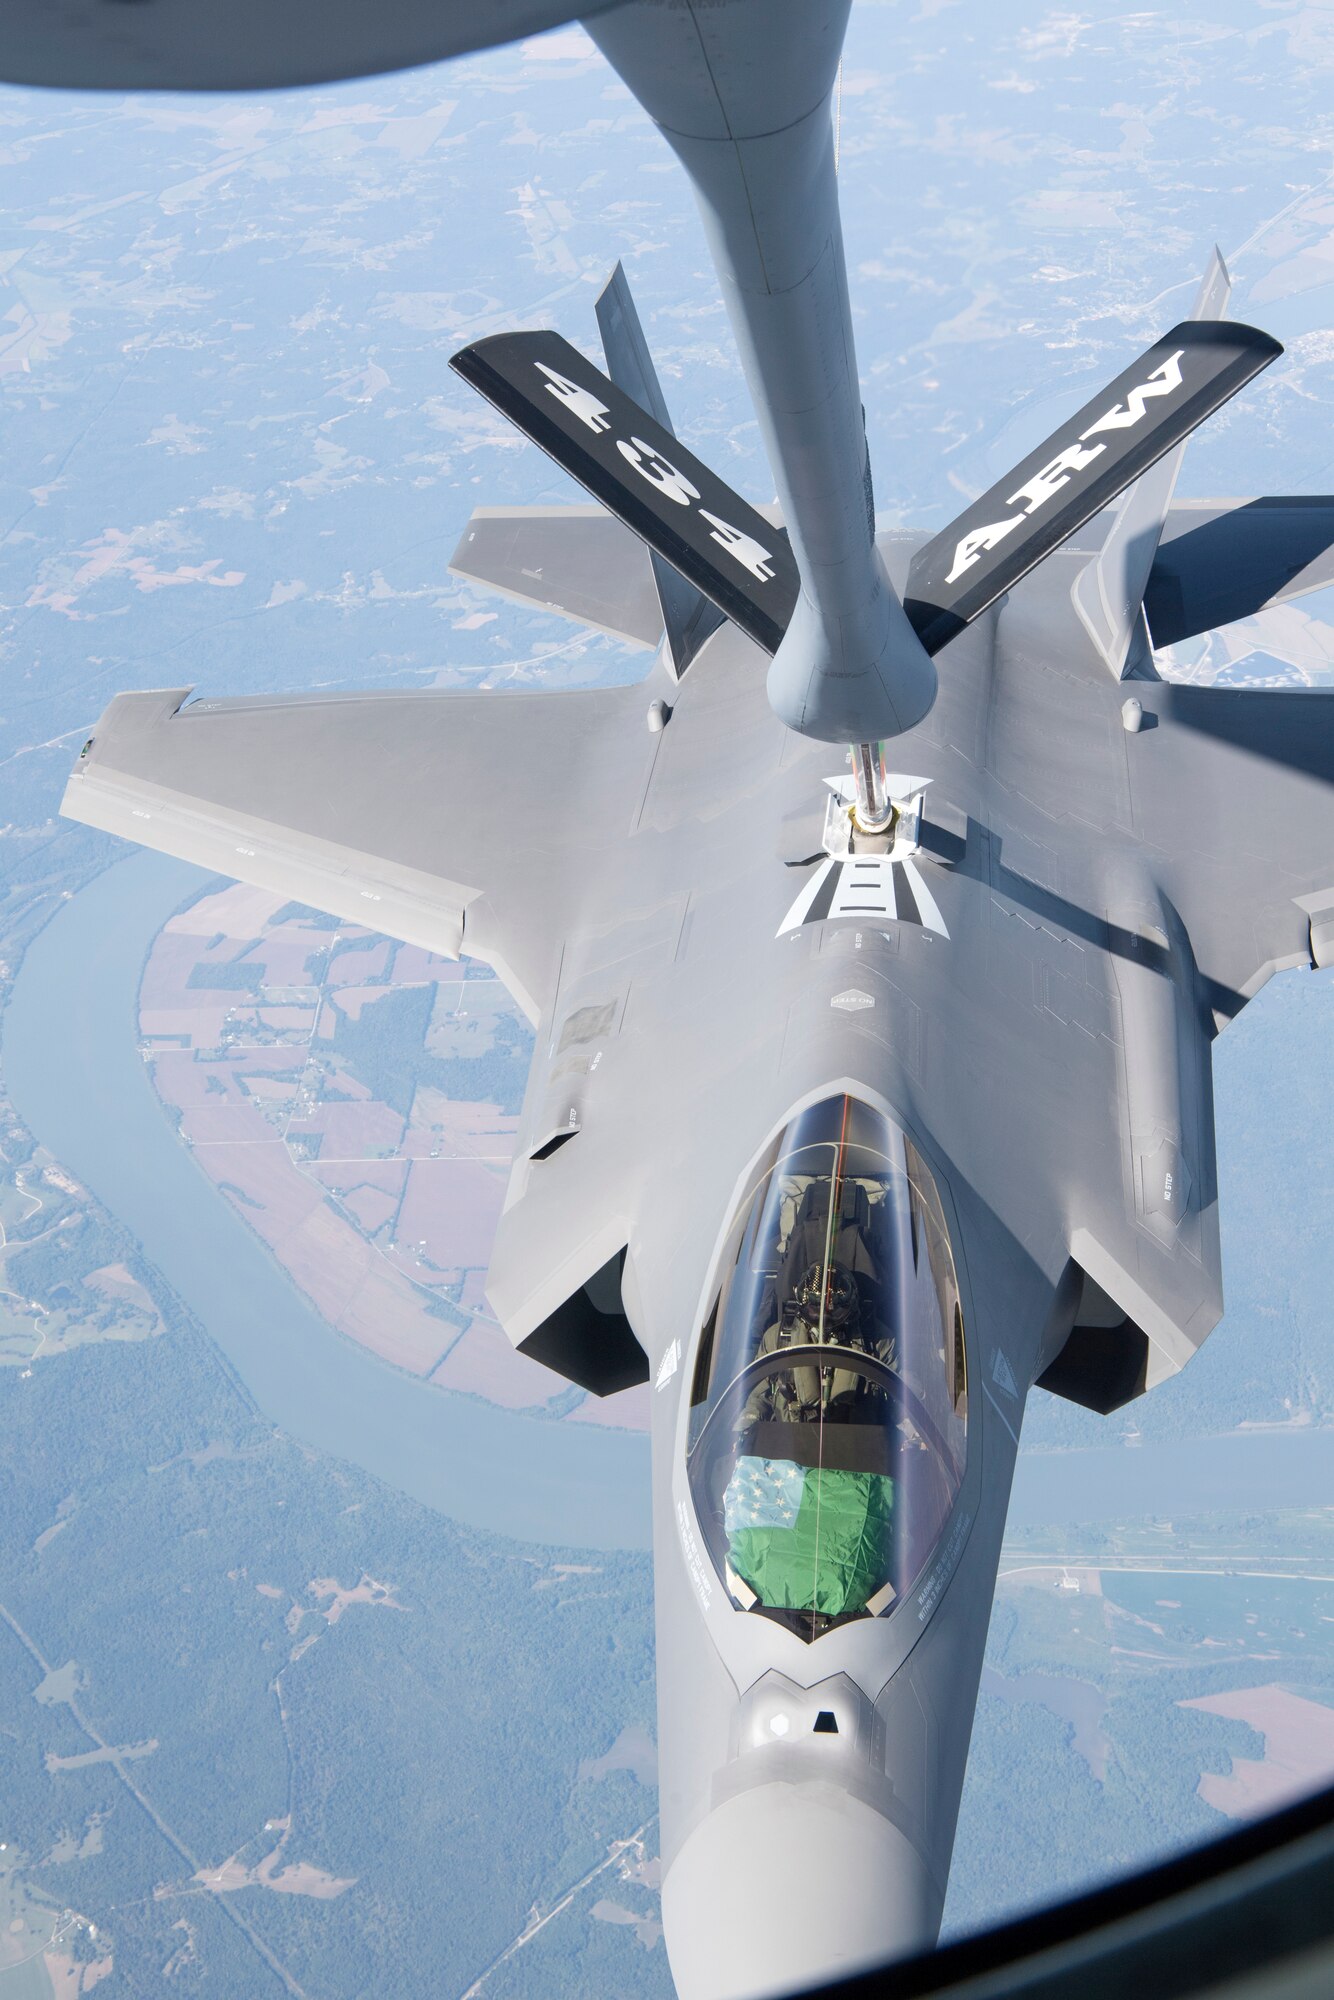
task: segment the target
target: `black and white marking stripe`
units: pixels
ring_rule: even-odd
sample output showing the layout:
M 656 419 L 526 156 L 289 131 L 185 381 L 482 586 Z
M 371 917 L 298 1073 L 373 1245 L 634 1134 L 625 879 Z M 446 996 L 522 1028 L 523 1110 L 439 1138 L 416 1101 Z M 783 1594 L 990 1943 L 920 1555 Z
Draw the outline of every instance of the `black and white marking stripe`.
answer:
M 845 858 L 829 857 L 794 901 L 778 931 L 778 936 L 812 923 L 857 920 L 914 924 L 948 938 L 942 915 L 919 870 L 911 860 L 893 860 L 882 856 L 854 857 Z

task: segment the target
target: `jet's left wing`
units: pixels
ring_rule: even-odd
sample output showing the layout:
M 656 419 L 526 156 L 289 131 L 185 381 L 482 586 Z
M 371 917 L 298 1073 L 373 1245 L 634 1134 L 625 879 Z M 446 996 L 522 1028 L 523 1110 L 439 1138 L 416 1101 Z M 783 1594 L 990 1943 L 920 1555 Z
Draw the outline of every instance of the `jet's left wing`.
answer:
M 608 754 L 608 738 L 641 702 L 636 690 L 487 693 L 416 692 L 189 702 L 189 689 L 120 695 L 111 703 L 81 754 L 61 805 L 67 816 L 439 953 L 477 955 L 493 964 L 533 1020 L 551 997 L 562 936 L 578 898 L 587 897 L 609 826 L 626 825 L 646 775 L 643 756 Z M 631 741 L 648 743 L 641 719 Z

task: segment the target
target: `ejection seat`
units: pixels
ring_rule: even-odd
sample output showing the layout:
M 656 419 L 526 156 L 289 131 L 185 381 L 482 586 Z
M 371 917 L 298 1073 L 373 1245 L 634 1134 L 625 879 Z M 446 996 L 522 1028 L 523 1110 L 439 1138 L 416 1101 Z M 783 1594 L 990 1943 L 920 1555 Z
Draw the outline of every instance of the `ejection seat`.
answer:
M 813 1268 L 823 1271 L 827 1262 L 851 1275 L 858 1291 L 861 1327 L 869 1326 L 874 1310 L 877 1264 L 870 1247 L 871 1210 L 867 1189 L 852 1178 L 843 1182 L 832 1233 L 829 1226 L 830 1180 L 815 1180 L 804 1190 L 786 1251 L 780 1297 L 794 1302 L 805 1275 Z M 824 1400 L 827 1406 L 854 1396 L 862 1378 L 846 1370 L 837 1370 L 825 1387 Z M 821 1398 L 818 1374 L 814 1367 L 795 1370 L 797 1395 L 802 1404 L 813 1409 Z M 803 1337 L 795 1326 L 789 1335 L 795 1344 Z
M 784 1277 L 790 1293 L 812 1263 L 824 1265 L 827 1251 L 832 1247 L 832 1262 L 860 1276 L 874 1280 L 877 1275 L 876 1262 L 869 1245 L 871 1215 L 868 1191 L 856 1180 L 846 1179 L 841 1187 L 839 1209 L 830 1247 L 828 1224 L 830 1181 L 823 1179 L 811 1182 L 803 1194 L 786 1252 Z

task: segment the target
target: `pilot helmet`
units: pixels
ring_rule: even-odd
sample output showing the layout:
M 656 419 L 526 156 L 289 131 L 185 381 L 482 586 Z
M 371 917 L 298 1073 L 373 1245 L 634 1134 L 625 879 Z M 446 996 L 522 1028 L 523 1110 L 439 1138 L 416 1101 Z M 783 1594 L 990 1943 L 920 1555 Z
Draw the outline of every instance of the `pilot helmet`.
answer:
M 798 1287 L 798 1304 L 801 1317 L 807 1328 L 814 1332 L 823 1324 L 827 1337 L 836 1336 L 852 1325 L 857 1318 L 859 1302 L 855 1282 L 851 1273 L 837 1266 L 826 1269 L 813 1262 L 805 1271 Z

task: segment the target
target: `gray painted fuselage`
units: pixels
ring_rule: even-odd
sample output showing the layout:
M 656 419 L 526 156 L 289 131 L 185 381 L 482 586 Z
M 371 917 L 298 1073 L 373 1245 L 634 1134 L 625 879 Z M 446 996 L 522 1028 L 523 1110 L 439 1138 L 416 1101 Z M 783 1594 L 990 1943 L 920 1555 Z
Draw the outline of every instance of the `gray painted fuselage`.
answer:
M 1248 698 L 1137 684 L 1150 726 L 1125 731 L 1120 686 L 1097 657 L 1069 597 L 1086 551 L 1056 558 L 941 658 L 941 696 L 927 722 L 895 746 L 895 762 L 930 779 L 920 868 L 946 922 L 947 940 L 917 924 L 846 920 L 775 936 L 805 859 L 819 848 L 826 780 L 841 760 L 776 726 L 763 701 L 761 655 L 726 629 L 686 677 L 662 735 L 639 734 L 649 688 L 626 698 L 606 760 L 642 767 L 642 792 L 564 938 L 558 990 L 540 1034 L 524 1127 L 532 1143 L 577 1111 L 579 1137 L 521 1172 L 496 1248 L 494 1296 L 512 1325 L 535 1323 L 547 1302 L 520 1298 L 525 1277 L 543 1283 L 584 1226 L 613 1225 L 584 1255 L 590 1271 L 616 1238 L 629 1243 L 624 1296 L 654 1372 L 677 1339 L 682 1363 L 653 1397 L 663 1837 L 669 1941 L 683 1994 L 756 1992 L 929 1942 L 939 1920 L 1025 1389 L 1066 1340 L 1085 1270 L 1150 1334 L 1149 1383 L 1181 1366 L 1221 1313 L 1209 1049 L 1216 1007 L 1284 962 L 1307 962 L 1301 892 L 1334 886 L 1334 815 L 1328 787 L 1211 735 L 1211 718 Z M 945 1192 L 964 1295 L 970 1355 L 969 1473 L 944 1550 L 909 1603 L 809 1645 L 732 1606 L 692 1542 L 683 1412 L 719 1236 L 755 1154 L 796 1104 L 845 1086 L 888 1107 L 925 1155 Z M 870 1708 L 856 1731 L 747 1747 L 745 1696 L 769 1672 L 806 1688 L 844 1675 Z M 842 1795 L 882 1817 L 845 1831 L 857 1850 L 876 1847 L 881 1891 L 871 1899 L 831 1833 L 800 1829 Z M 614 1009 L 594 1067 L 573 1079 L 551 1054 L 572 1011 Z M 1275 879 L 1278 814 L 1290 828 L 1291 878 Z M 1330 705 L 1314 696 L 1312 721 L 1328 746 Z
M 916 865 L 949 935 L 909 922 L 847 918 L 778 932 L 818 857 L 837 752 L 786 731 L 766 702 L 763 654 L 725 625 L 676 685 L 661 659 L 639 686 L 582 695 L 400 695 L 180 704 L 180 695 L 120 697 L 70 779 L 67 813 L 429 945 L 487 957 L 509 978 L 538 1025 L 537 1045 L 488 1289 L 510 1337 L 524 1342 L 623 1249 L 622 1304 L 649 1362 L 653 1413 L 664 1900 L 670 1958 L 685 2000 L 765 1993 L 929 1942 L 940 1915 L 1024 1394 L 1065 1343 L 1090 1278 L 1147 1343 L 1143 1387 L 1183 1366 L 1221 1311 L 1210 1072 L 1213 1033 L 1279 965 L 1309 962 L 1314 912 L 1334 904 L 1334 700 L 1324 695 L 1233 693 L 1113 679 L 1070 595 L 1089 548 L 1060 551 L 941 655 L 941 697 L 893 761 L 928 782 Z M 843 1090 L 881 1107 L 915 1144 L 940 1186 L 962 1294 L 970 1383 L 966 1475 L 954 1510 L 915 1588 L 886 1615 L 840 1626 L 811 1642 L 731 1603 L 705 1552 L 686 1477 L 685 1405 L 722 1236 L 758 1154 L 795 1108 Z M 646 556 L 624 531 L 580 509 L 563 533 L 567 564 L 581 528 L 628 606 L 652 594 Z M 765 1737 L 757 1705 L 786 1700 L 793 1724 L 781 1743 Z M 503 809 L 516 780 L 543 808 L 517 823 Z M 899 538 L 883 551 L 901 575 L 914 543 Z M 821 1706 L 841 1716 L 836 1736 L 808 1726 Z M 1133 684 L 1143 726 L 1125 729 L 1122 706 Z M 646 723 L 656 698 L 672 710 L 657 734 Z

